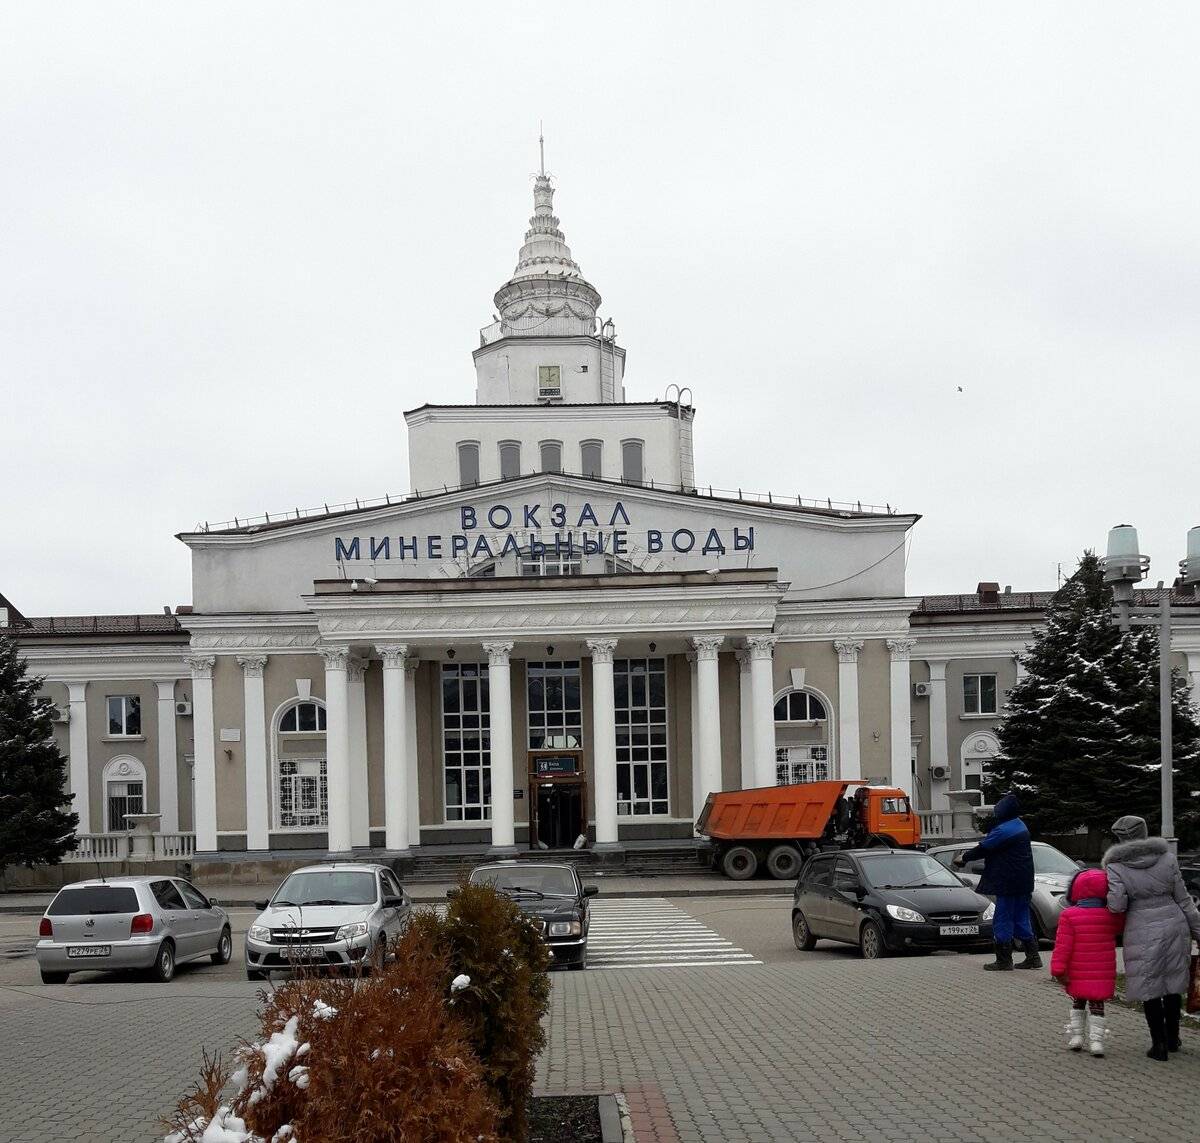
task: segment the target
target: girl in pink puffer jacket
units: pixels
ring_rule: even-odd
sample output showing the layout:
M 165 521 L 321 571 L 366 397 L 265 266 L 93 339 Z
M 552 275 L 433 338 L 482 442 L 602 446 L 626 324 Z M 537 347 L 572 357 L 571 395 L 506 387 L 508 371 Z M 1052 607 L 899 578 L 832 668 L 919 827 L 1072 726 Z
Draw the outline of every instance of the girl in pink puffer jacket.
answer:
M 1068 1049 L 1081 1051 L 1086 1026 L 1089 1050 L 1093 1056 L 1104 1056 L 1105 1017 L 1104 1002 L 1115 995 L 1117 963 L 1116 938 L 1123 928 L 1124 917 L 1109 910 L 1106 903 L 1108 888 L 1107 874 L 1101 869 L 1085 869 L 1075 876 L 1068 891 L 1069 906 L 1060 914 L 1055 945 L 1051 962 L 1051 974 L 1064 988 L 1073 1001 L 1068 1027 Z

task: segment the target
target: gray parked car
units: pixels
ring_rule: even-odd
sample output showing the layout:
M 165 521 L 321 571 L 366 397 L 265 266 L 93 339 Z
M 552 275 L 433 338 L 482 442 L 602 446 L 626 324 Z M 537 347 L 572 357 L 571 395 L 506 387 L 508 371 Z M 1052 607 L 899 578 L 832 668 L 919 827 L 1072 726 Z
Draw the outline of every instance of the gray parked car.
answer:
M 1083 866 L 1052 846 L 1041 842 L 1032 842 L 1032 849 L 1035 877 L 1034 893 L 1031 899 L 1031 923 L 1039 942 L 1053 942 L 1057 930 L 1059 915 L 1066 904 L 1066 893 L 1074 876 Z M 974 861 L 959 869 L 954 868 L 952 863 L 955 855 L 974 847 L 975 841 L 960 844 L 941 846 L 928 850 L 929 855 L 960 876 L 973 887 L 977 886 L 983 871 L 983 861 Z
M 333 863 L 306 867 L 290 873 L 269 901 L 256 903 L 263 911 L 248 930 L 244 944 L 247 979 L 260 980 L 271 971 L 318 965 L 345 968 L 364 964 L 370 957 L 385 957 L 387 945 L 404 931 L 411 915 L 411 902 L 390 869 L 384 865 L 363 863 Z
M 35 953 L 43 983 L 63 983 L 73 971 L 149 970 L 156 980 L 171 981 L 177 964 L 209 956 L 216 965 L 230 962 L 232 951 L 230 924 L 225 911 L 181 877 L 139 876 L 81 882 L 67 885 L 58 892 L 41 919 Z

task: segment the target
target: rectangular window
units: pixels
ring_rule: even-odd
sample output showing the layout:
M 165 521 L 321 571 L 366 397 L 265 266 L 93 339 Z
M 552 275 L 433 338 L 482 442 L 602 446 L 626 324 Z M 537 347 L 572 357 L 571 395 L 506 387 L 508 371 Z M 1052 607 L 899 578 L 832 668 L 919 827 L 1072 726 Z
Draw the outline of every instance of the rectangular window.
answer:
M 582 574 L 582 557 L 576 554 L 558 553 L 549 553 L 538 556 L 523 556 L 519 562 L 519 574 L 525 576 L 565 576 Z
M 463 442 L 458 444 L 459 482 L 461 486 L 468 486 L 478 484 L 480 479 L 479 446 L 476 442 Z
M 776 749 L 776 785 L 790 785 L 818 781 L 826 781 L 832 778 L 828 754 L 828 747 L 820 744 L 810 746 L 800 746 L 780 747 Z
M 618 816 L 663 815 L 669 813 L 669 779 L 668 774 L 666 661 L 662 658 L 614 660 L 614 675 Z
M 108 735 L 114 737 L 123 737 L 140 736 L 142 732 L 140 718 L 140 697 L 135 695 L 122 695 L 118 696 L 107 696 Z
M 557 473 L 562 471 L 562 443 L 548 441 L 540 443 L 540 471 L 548 473 Z
M 625 484 L 642 484 L 644 472 L 643 463 L 643 441 L 624 441 L 622 445 L 622 479 Z
M 325 759 L 306 758 L 302 759 L 284 759 L 279 762 L 279 826 L 285 829 L 324 829 L 327 825 L 328 800 L 327 765 Z
M 602 474 L 602 446 L 600 442 L 583 442 L 581 446 L 581 474 L 586 477 L 601 478 Z
M 965 674 L 963 678 L 963 710 L 965 714 L 997 714 L 997 676 L 993 674 Z
M 500 463 L 500 474 L 502 480 L 508 480 L 515 479 L 521 475 L 521 461 L 520 444 L 515 442 L 510 442 L 499 445 Z
M 109 781 L 106 792 L 108 827 L 109 832 L 120 832 L 131 828 L 124 818 L 129 814 L 140 814 L 144 812 L 144 789 L 142 781 Z
M 488 670 L 484 664 L 443 663 L 441 676 L 444 768 L 445 815 L 446 821 L 485 821 L 491 818 L 490 721 Z
M 582 716 L 580 666 L 578 659 L 559 662 L 528 662 L 527 671 L 528 745 L 530 750 L 576 750 L 582 748 Z
M 562 395 L 561 384 L 561 367 L 557 365 L 549 366 L 544 365 L 538 367 L 539 397 L 543 399 L 560 399 Z

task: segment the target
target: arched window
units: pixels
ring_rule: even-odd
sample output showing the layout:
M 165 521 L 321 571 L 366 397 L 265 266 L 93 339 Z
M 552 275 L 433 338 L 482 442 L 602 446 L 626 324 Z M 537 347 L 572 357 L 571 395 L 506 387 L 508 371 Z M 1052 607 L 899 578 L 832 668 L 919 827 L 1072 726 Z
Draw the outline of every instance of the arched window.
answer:
M 480 467 L 479 446 L 478 442 L 460 442 L 457 447 L 460 485 L 467 486 L 478 484 L 480 477 Z
M 272 745 L 275 762 L 274 805 L 275 827 L 282 830 L 310 830 L 326 828 L 328 809 L 327 765 L 325 744 L 326 712 L 324 702 L 310 698 L 294 698 L 277 711 Z
M 542 441 L 540 445 L 540 471 L 544 473 L 558 473 L 562 471 L 562 443 L 557 441 Z
M 303 701 L 295 704 L 286 710 L 280 720 L 279 729 L 280 733 L 303 733 L 326 732 L 326 712 L 324 706 L 311 701 Z
M 968 790 L 982 790 L 987 778 L 990 765 L 994 757 L 1000 753 L 999 741 L 995 735 L 989 732 L 980 731 L 970 735 L 963 741 L 960 753 L 961 775 L 961 788 Z
M 602 477 L 602 444 L 598 441 L 586 441 L 581 443 L 581 474 L 586 477 L 597 478 Z
M 521 450 L 519 442 L 502 442 L 499 446 L 500 468 L 500 476 L 502 480 L 508 480 L 515 479 L 521 475 Z
M 821 697 L 807 689 L 792 689 L 777 698 L 774 709 L 776 756 L 776 780 L 779 785 L 828 780 L 835 776 L 831 753 L 831 739 L 827 704 Z
M 622 443 L 622 481 L 627 484 L 642 484 L 644 479 L 643 444 L 642 440 L 627 440 Z
M 106 763 L 102 772 L 102 784 L 104 792 L 105 819 L 104 824 L 107 832 L 124 832 L 132 827 L 126 820 L 127 814 L 140 814 L 145 812 L 146 775 L 144 763 L 130 756 L 119 756 Z

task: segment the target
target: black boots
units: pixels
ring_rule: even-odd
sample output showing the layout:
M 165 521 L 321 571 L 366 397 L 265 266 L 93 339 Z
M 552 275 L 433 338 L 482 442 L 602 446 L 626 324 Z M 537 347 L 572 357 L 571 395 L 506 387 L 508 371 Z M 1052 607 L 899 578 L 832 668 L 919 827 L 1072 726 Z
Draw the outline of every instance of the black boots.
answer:
M 984 969 L 990 971 L 1004 971 L 1013 970 L 1013 943 L 1009 942 L 995 942 L 995 962 L 983 965 Z
M 1024 959 L 1014 968 L 1023 969 L 1037 969 L 1043 967 L 1043 962 L 1040 956 L 1037 938 L 1029 940 L 1024 940 L 1020 942 L 1021 947 L 1025 954 Z
M 1162 1062 L 1169 1059 L 1167 1040 L 1167 1021 L 1164 1002 L 1165 998 L 1160 997 L 1143 1001 L 1143 1012 L 1151 1035 L 1152 1045 L 1146 1054 L 1151 1059 Z
M 1163 998 L 1165 1026 L 1165 1043 L 1169 1052 L 1179 1052 L 1182 1046 L 1179 1033 L 1180 1028 L 1181 996 L 1172 994 Z

